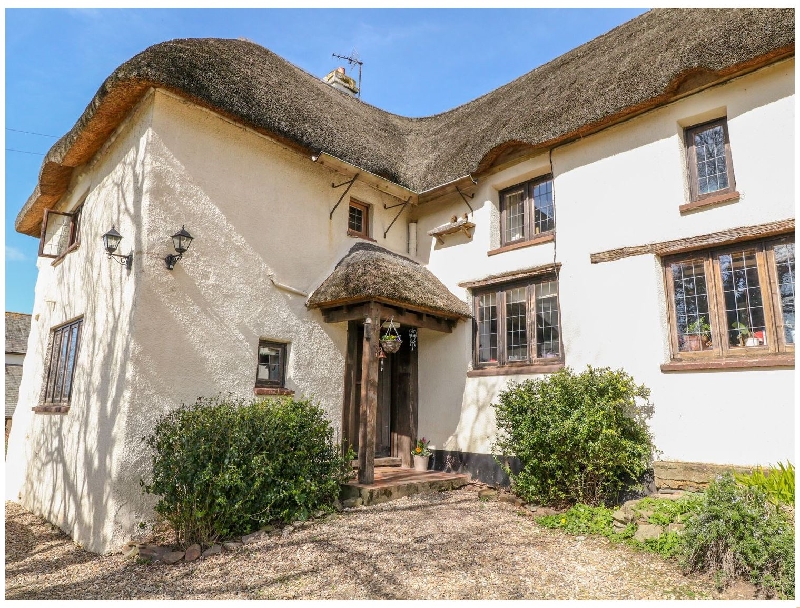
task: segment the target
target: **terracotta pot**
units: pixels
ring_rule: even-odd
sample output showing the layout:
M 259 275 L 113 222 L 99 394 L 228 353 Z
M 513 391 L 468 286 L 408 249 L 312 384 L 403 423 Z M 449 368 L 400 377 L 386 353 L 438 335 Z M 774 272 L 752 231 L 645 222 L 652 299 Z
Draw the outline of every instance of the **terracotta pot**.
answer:
M 427 471 L 429 463 L 430 456 L 423 456 L 413 455 L 413 465 L 415 471 Z

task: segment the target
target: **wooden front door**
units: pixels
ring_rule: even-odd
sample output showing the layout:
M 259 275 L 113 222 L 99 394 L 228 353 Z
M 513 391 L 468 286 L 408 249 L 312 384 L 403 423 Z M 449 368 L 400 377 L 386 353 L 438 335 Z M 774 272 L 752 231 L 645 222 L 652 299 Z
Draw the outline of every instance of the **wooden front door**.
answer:
M 379 372 L 377 397 L 375 457 L 389 456 L 400 457 L 404 465 L 411 466 L 411 442 L 416 438 L 417 426 L 417 385 L 418 379 L 417 350 L 411 350 L 408 332 L 408 328 L 402 327 L 399 331 L 403 344 L 397 353 L 387 355 L 383 362 L 383 370 Z M 348 324 L 348 345 L 345 374 L 345 390 L 342 421 L 343 441 L 352 445 L 354 450 L 358 450 L 360 415 L 361 375 L 362 371 L 361 362 L 364 330 L 363 323 L 351 320 Z

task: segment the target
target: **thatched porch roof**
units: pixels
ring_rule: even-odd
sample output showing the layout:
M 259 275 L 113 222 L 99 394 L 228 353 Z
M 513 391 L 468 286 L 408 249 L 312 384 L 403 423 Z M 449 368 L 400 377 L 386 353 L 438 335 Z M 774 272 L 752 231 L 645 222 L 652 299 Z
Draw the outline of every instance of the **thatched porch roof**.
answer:
M 376 301 L 440 315 L 449 318 L 467 318 L 471 316 L 470 307 L 447 289 L 429 270 L 408 258 L 369 243 L 359 242 L 341 259 L 333 271 L 311 295 L 306 303 L 309 308 L 321 308 L 370 301 Z

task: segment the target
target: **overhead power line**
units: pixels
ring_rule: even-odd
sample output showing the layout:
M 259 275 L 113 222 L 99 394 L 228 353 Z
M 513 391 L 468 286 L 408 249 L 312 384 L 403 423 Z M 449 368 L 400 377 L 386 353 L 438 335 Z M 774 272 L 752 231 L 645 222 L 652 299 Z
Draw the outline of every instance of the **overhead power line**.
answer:
M 58 139 L 58 136 L 33 132 L 6 127 L 6 131 L 7 130 L 15 132 L 35 135 L 40 136 L 54 138 Z
M 6 148 L 5 150 L 8 151 L 27 154 L 40 155 L 44 156 L 46 154 L 44 153 L 34 152 L 30 151 L 26 151 Z

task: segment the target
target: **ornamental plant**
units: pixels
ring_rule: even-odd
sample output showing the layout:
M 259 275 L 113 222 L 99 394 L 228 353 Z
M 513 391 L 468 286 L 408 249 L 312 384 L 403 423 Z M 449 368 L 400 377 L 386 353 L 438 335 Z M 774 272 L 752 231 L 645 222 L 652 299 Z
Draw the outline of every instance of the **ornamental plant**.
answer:
M 415 446 L 412 451 L 412 455 L 419 456 L 430 456 L 432 453 L 428 447 L 430 442 L 423 437 L 422 439 L 418 439 Z
M 347 480 L 351 471 L 352 450 L 345 454 L 333 441 L 333 431 L 322 410 L 310 401 L 287 398 L 251 401 L 218 397 L 183 406 L 162 416 L 156 423 L 153 433 L 144 439 L 151 451 L 152 469 L 149 480 L 142 480 L 143 492 L 159 497 L 154 510 L 173 527 L 178 544 L 185 546 L 196 542 L 207 545 L 219 540 L 248 534 L 268 524 L 306 519 L 317 510 L 331 510 L 339 492 L 339 485 Z
M 567 368 L 542 379 L 513 383 L 499 395 L 499 402 L 494 404 L 499 435 L 493 446 L 494 456 L 511 479 L 512 489 L 528 502 L 562 505 L 581 503 L 596 505 L 615 500 L 621 491 L 636 484 L 651 464 L 655 446 L 646 421 L 652 413 L 649 389 L 636 383 L 625 371 L 589 367 L 579 375 Z M 521 465 L 518 473 L 512 469 L 509 460 L 515 456 Z
M 689 571 L 708 571 L 714 574 L 718 587 L 723 588 L 735 578 L 746 578 L 758 587 L 761 594 L 767 597 L 794 598 L 795 558 L 794 525 L 785 512 L 770 501 L 764 489 L 757 485 L 746 486 L 738 483 L 730 473 L 709 484 L 698 510 L 688 519 L 683 540 L 683 565 Z

